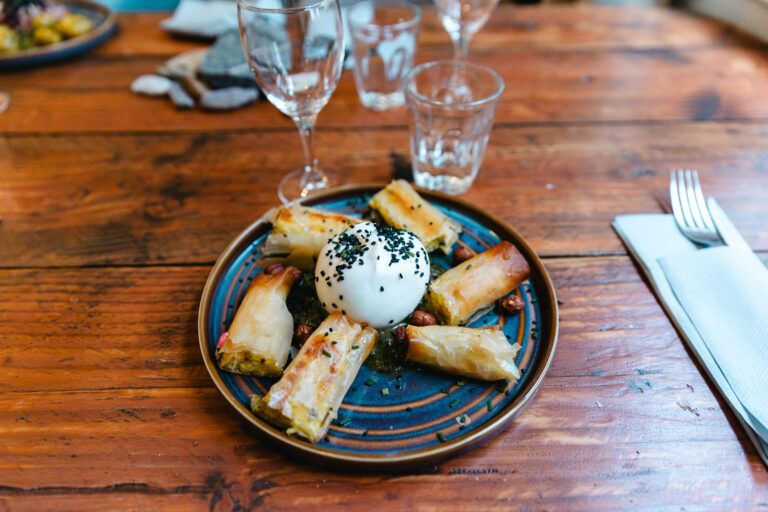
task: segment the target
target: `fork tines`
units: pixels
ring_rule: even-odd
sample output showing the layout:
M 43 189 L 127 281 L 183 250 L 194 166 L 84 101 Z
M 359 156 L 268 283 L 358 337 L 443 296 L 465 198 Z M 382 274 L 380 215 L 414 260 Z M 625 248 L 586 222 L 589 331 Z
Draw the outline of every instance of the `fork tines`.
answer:
M 697 170 L 685 169 L 679 169 L 670 171 L 670 196 L 673 215 L 680 229 L 685 236 L 697 242 L 708 244 L 719 242 L 720 238 L 705 202 L 698 176 Z

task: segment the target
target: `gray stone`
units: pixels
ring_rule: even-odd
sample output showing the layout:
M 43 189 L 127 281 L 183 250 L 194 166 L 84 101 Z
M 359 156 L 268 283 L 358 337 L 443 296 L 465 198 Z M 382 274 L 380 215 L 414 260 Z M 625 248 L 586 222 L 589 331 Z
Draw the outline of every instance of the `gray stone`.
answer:
M 180 85 L 184 88 L 186 92 L 196 99 L 201 99 L 204 94 L 211 90 L 202 82 L 195 77 L 191 75 L 185 75 L 180 78 Z
M 164 96 L 170 91 L 172 83 L 168 78 L 157 75 L 141 75 L 131 83 L 131 91 L 137 94 L 142 94 L 152 96 Z
M 200 103 L 202 108 L 212 110 L 230 110 L 240 108 L 257 100 L 260 95 L 259 90 L 255 88 L 233 87 L 226 88 L 207 91 L 201 96 Z
M 232 30 L 221 35 L 200 64 L 198 76 L 213 88 L 220 88 L 233 86 L 250 87 L 255 87 L 256 84 L 242 47 L 238 31 Z
M 195 107 L 195 101 L 193 97 L 187 93 L 181 85 L 177 82 L 173 82 L 169 94 L 170 99 L 171 99 L 178 110 L 187 110 Z

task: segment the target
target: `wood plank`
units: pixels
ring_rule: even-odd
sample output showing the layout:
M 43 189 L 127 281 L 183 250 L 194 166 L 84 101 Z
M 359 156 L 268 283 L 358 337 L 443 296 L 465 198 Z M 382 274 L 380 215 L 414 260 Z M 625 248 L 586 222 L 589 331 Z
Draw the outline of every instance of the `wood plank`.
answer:
M 761 47 L 719 47 L 675 50 L 633 49 L 567 51 L 526 49 L 514 50 L 501 45 L 496 52 L 473 54 L 473 61 L 490 66 L 501 74 L 506 83 L 496 115 L 496 123 L 536 123 L 657 120 L 765 119 L 768 115 L 768 62 Z M 158 56 L 143 56 L 130 59 L 92 57 L 79 61 L 77 66 L 66 63 L 3 74 L 3 88 L 11 94 L 11 105 L 3 115 L 0 134 L 138 131 L 263 130 L 288 129 L 294 125 L 266 101 L 230 113 L 207 113 L 199 111 L 177 111 L 169 101 L 133 95 L 129 90 L 130 83 L 139 75 L 151 72 L 166 59 Z M 330 102 L 319 117 L 319 127 L 406 126 L 405 110 L 399 109 L 374 114 L 362 106 L 357 98 L 351 70 L 346 70 Z M 420 51 L 418 61 L 426 61 L 448 57 L 450 49 L 446 46 L 432 51 Z
M 297 134 L 290 130 L 263 134 L 245 133 L 101 136 L 13 137 L 0 140 L 0 265 L 8 267 L 213 262 L 229 241 L 252 221 L 277 204 L 275 189 L 282 174 L 301 165 Z M 544 256 L 621 253 L 625 250 L 609 225 L 617 214 L 661 212 L 657 197 L 666 198 L 667 169 L 680 166 L 700 168 L 705 193 L 716 196 L 755 250 L 768 250 L 768 225 L 763 197 L 768 196 L 765 149 L 768 144 L 768 125 L 752 123 L 696 123 L 673 125 L 524 126 L 496 127 L 479 178 L 465 198 L 510 222 Z M 320 161 L 327 168 L 337 171 L 350 183 L 386 180 L 409 172 L 407 130 L 320 131 L 316 140 Z
M 754 40 L 737 33 L 721 23 L 678 10 L 662 8 L 637 8 L 598 6 L 583 4 L 576 6 L 553 5 L 545 6 L 499 6 L 472 43 L 472 50 L 486 52 L 504 46 L 569 49 L 608 48 L 674 48 L 711 45 L 740 44 L 754 44 Z M 170 36 L 160 28 L 160 21 L 168 17 L 171 13 L 119 13 L 120 34 L 96 49 L 95 54 L 108 56 L 160 55 L 168 57 L 207 43 Z M 422 45 L 450 45 L 449 39 L 432 6 L 424 6 L 419 38 Z
M 26 393 L 90 391 L 94 390 L 210 387 L 210 379 L 202 365 L 197 340 L 197 312 L 200 294 L 210 267 L 180 267 L 0 270 L 0 361 L 4 362 L 0 380 L 0 392 L 23 398 Z M 561 302 L 561 341 L 549 376 L 567 378 L 602 376 L 633 388 L 631 381 L 641 383 L 658 375 L 701 381 L 697 370 L 656 301 L 626 256 L 552 259 L 546 261 Z M 622 310 L 619 316 L 614 308 L 621 303 Z
M 97 502 L 113 510 L 132 495 L 145 502 L 164 504 L 164 495 L 183 495 L 183 503 L 206 500 L 222 509 L 260 505 L 270 510 L 288 510 L 300 506 L 362 509 L 375 499 L 383 510 L 465 509 L 473 504 L 497 511 L 518 504 L 539 509 L 567 503 L 569 510 L 622 509 L 678 507 L 753 510 L 768 497 L 768 475 L 745 440 L 737 438 L 705 384 L 673 375 L 655 375 L 652 388 L 639 393 L 606 377 L 549 378 L 530 408 L 500 436 L 477 450 L 409 475 L 359 475 L 325 471 L 273 451 L 232 416 L 214 389 L 177 389 L 0 395 L 0 414 L 5 418 L 0 463 L 3 480 L 0 497 L 12 503 L 17 495 L 44 508 L 54 506 L 63 494 L 67 504 Z M 685 385 L 694 381 L 694 393 Z

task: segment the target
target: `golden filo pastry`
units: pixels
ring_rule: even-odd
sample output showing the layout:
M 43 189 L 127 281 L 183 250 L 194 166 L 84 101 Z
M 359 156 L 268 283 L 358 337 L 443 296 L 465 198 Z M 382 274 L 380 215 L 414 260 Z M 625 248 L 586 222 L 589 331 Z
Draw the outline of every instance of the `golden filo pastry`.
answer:
M 491 305 L 497 300 L 516 288 L 529 277 L 530 268 L 526 260 L 514 245 L 506 241 L 502 241 L 492 248 L 469 259 L 447 271 L 429 285 L 425 297 L 427 308 L 434 312 L 443 324 L 458 325 L 466 321 L 476 312 Z
M 394 180 L 370 199 L 369 205 L 379 213 L 387 223 L 397 228 L 406 230 L 416 235 L 430 252 L 437 249 L 442 250 L 445 254 L 449 254 L 461 231 L 461 225 L 447 216 L 420 196 L 409 183 L 403 180 Z
M 267 216 L 274 227 L 264 243 L 264 254 L 285 254 L 300 250 L 307 251 L 316 256 L 329 240 L 352 225 L 360 222 L 360 220 L 343 215 L 299 205 L 276 207 Z
M 520 373 L 514 361 L 521 347 L 517 344 L 510 344 L 497 325 L 481 328 L 473 328 L 454 326 L 431 325 L 429 326 L 408 326 L 406 330 L 408 342 L 407 359 L 447 373 L 488 381 L 506 379 L 519 379 Z
M 255 413 L 278 428 L 286 429 L 286 433 L 300 436 L 315 444 L 326 434 L 330 424 L 336 417 L 344 396 L 354 380 L 363 362 L 367 358 L 378 338 L 378 332 L 372 328 L 353 321 L 337 312 L 332 314 L 314 331 L 288 366 L 279 381 L 274 384 L 266 395 L 252 397 L 251 407 Z
M 286 305 L 286 299 L 294 282 L 300 278 L 300 272 L 291 267 L 287 267 L 275 275 L 260 273 L 252 281 L 243 299 L 227 332 L 223 334 L 218 343 L 216 357 L 221 369 L 236 373 L 266 377 L 276 377 L 281 375 L 289 354 L 293 333 L 293 318 Z

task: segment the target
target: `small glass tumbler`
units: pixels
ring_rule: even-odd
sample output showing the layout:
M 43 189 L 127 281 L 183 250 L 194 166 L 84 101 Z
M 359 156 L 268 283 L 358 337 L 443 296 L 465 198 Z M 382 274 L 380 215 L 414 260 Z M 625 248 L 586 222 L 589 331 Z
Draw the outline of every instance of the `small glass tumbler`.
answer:
M 379 111 L 399 107 L 404 104 L 403 79 L 412 68 L 421 14 L 421 8 L 401 0 L 371 0 L 358 3 L 349 8 L 348 18 L 354 49 L 354 75 L 359 97 L 364 106 Z
M 463 193 L 469 189 L 477 175 L 486 150 L 495 112 L 504 86 L 502 78 L 493 70 L 484 66 L 461 61 L 438 61 L 422 64 L 414 68 L 405 80 L 406 101 L 409 112 L 410 142 L 414 181 L 418 186 L 455 195 Z

